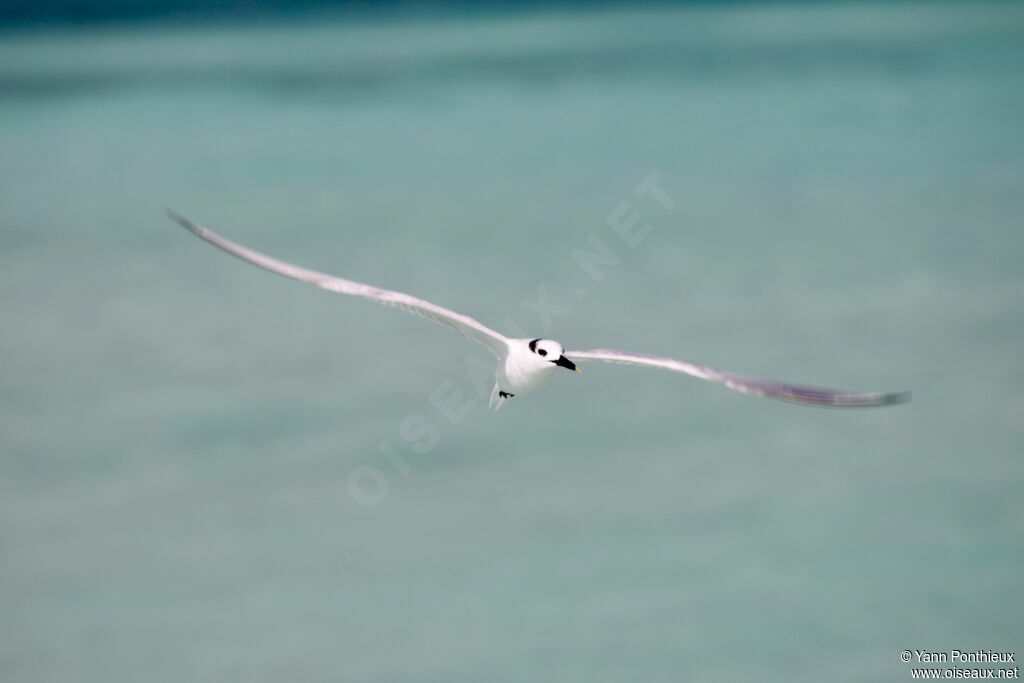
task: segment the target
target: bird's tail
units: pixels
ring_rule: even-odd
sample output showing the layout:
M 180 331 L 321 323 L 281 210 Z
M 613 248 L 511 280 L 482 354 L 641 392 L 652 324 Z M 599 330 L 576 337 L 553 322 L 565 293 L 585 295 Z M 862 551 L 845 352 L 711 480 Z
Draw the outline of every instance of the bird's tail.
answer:
M 499 410 L 507 399 L 500 395 L 500 386 L 496 383 L 491 393 L 489 405 L 490 408 L 495 411 Z

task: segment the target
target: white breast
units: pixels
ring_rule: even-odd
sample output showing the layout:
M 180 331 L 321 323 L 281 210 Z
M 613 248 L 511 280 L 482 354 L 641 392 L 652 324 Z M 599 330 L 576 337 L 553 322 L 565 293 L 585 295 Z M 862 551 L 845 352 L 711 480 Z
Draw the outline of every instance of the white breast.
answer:
M 518 395 L 528 393 L 538 387 L 548 379 L 557 368 L 553 363 L 540 363 L 534 358 L 532 352 L 527 355 L 513 352 L 509 354 L 504 363 L 499 366 L 497 379 L 499 384 L 504 391 Z

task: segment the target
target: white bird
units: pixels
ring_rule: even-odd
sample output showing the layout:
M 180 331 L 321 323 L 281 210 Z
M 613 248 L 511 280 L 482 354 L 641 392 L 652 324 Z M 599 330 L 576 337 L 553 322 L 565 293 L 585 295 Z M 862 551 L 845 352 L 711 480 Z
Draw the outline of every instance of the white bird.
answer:
M 498 333 L 472 318 L 407 294 L 383 289 L 296 266 L 265 255 L 230 241 L 168 209 L 168 217 L 199 237 L 240 259 L 274 273 L 338 293 L 363 297 L 382 304 L 399 308 L 432 320 L 482 344 L 497 357 L 496 381 L 490 399 L 490 408 L 498 410 L 508 398 L 529 393 L 545 382 L 559 367 L 579 373 L 577 361 L 596 361 L 654 367 L 681 373 L 718 383 L 740 392 L 805 405 L 837 407 L 864 407 L 890 405 L 909 401 L 910 392 L 870 393 L 837 390 L 748 377 L 670 358 L 608 349 L 565 351 L 563 345 L 552 339 L 511 338 Z

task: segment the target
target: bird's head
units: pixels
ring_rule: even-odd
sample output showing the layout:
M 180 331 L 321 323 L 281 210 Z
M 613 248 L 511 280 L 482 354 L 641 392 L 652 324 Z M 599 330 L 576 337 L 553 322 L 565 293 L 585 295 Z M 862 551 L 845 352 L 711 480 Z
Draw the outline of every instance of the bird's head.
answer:
M 580 372 L 574 363 L 564 356 L 564 348 L 559 342 L 548 339 L 533 339 L 528 343 L 528 347 L 532 355 L 532 360 L 540 367 L 549 367 L 551 364 L 562 367 L 575 372 Z

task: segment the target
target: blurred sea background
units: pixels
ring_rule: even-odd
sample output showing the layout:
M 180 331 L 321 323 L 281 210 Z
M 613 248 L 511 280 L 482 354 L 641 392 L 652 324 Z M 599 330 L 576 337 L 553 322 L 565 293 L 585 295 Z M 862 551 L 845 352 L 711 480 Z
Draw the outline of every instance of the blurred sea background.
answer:
M 898 2 L 494 8 L 447 6 L 203 16 L 184 12 L 114 21 L 24 21 L 12 12 L 0 33 L 0 352 L 0 677 L 5 681 L 876 681 L 909 679 L 902 649 L 1019 651 L 1024 640 L 1024 396 L 1024 234 L 1024 4 Z M 417 318 L 285 280 L 237 262 L 182 231 L 162 214 L 169 206 L 233 239 L 294 263 L 426 297 L 503 330 L 557 338 L 570 348 L 612 347 L 668 355 L 758 376 L 871 390 L 914 390 L 912 404 L 879 410 L 829 412 L 756 399 L 670 373 L 591 364 L 492 414 L 469 371 L 488 355 L 470 342 Z M 637 246 L 626 246 L 607 221 L 627 209 L 652 226 Z M 597 239 L 616 254 L 598 281 L 575 259 Z M 473 405 L 456 425 L 435 406 L 437 398 Z M 654 172 L 673 208 L 634 189 Z

